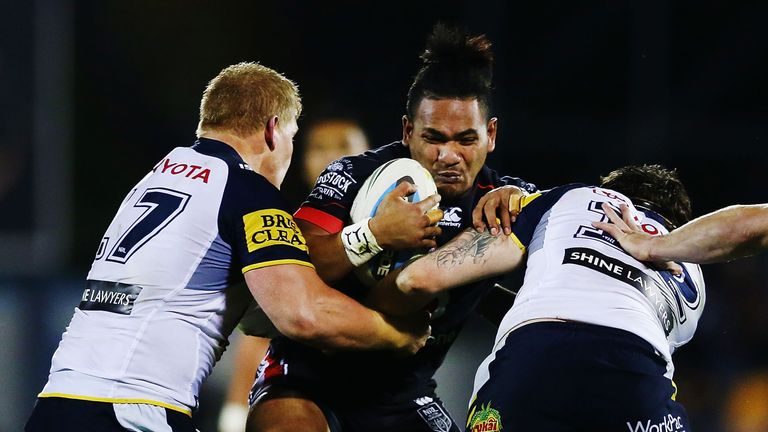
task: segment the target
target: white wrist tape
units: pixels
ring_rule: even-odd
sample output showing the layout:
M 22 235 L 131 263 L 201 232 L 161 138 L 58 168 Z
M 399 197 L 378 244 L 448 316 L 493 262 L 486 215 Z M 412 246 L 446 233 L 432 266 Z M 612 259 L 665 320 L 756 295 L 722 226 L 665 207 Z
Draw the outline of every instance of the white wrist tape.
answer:
M 351 263 L 356 267 L 363 265 L 377 254 L 383 250 L 378 244 L 369 227 L 370 217 L 359 222 L 345 227 L 341 233 L 341 239 L 346 253 Z

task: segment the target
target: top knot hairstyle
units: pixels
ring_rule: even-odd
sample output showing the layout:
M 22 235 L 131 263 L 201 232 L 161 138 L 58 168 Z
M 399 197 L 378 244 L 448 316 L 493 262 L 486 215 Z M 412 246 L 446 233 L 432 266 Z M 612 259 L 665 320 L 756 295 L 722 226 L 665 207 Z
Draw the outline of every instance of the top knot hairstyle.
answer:
M 491 50 L 491 43 L 485 35 L 471 36 L 460 30 L 438 22 L 428 38 L 425 50 L 420 57 L 423 63 L 409 90 L 406 108 L 408 116 L 412 121 L 422 99 L 477 99 L 484 115 L 488 117 L 491 107 L 491 93 L 493 54 Z
M 686 190 L 679 178 L 676 171 L 668 169 L 660 165 L 635 165 L 622 167 L 601 178 L 601 186 L 610 189 L 620 192 L 630 198 L 635 206 L 653 211 L 665 219 L 667 228 L 671 230 L 688 222 L 691 217 L 691 203 Z

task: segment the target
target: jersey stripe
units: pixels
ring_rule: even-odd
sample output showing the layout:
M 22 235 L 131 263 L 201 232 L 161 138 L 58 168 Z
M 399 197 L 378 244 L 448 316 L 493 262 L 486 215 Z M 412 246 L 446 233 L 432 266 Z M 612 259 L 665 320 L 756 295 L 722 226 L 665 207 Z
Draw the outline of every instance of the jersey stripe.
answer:
M 344 225 L 343 221 L 325 212 L 309 207 L 302 207 L 295 212 L 294 217 L 296 219 L 301 219 L 313 223 L 329 233 L 334 234 L 340 232 Z
M 304 266 L 309 267 L 314 269 L 315 268 L 313 264 L 309 262 L 295 259 L 282 259 L 278 260 L 266 261 L 247 266 L 242 269 L 242 273 L 246 273 L 248 271 L 256 269 L 278 265 L 287 264 L 295 264 Z
M 187 409 L 166 403 L 152 400 L 144 399 L 120 398 L 108 398 L 84 396 L 61 393 L 41 393 L 37 395 L 40 398 L 59 398 L 81 400 L 95 402 L 102 402 L 120 404 L 145 404 L 157 406 L 173 410 L 184 414 L 191 417 L 191 411 Z

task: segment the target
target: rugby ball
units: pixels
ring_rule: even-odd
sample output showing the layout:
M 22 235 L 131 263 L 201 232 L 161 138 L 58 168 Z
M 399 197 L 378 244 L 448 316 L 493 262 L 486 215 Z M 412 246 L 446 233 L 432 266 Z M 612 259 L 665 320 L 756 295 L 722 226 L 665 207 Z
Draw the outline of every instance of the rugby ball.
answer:
M 374 171 L 363 183 L 352 205 L 350 216 L 353 223 L 375 215 L 384 197 L 404 181 L 409 182 L 417 187 L 417 191 L 406 199 L 410 202 L 418 202 L 436 193 L 437 189 L 431 174 L 415 160 L 407 158 L 398 158 L 387 162 Z M 416 254 L 423 254 L 427 250 L 415 249 L 395 251 L 385 249 L 361 266 L 355 268 L 355 272 L 359 280 L 369 286 L 373 286 L 376 282 L 384 277 L 392 270 L 401 266 Z

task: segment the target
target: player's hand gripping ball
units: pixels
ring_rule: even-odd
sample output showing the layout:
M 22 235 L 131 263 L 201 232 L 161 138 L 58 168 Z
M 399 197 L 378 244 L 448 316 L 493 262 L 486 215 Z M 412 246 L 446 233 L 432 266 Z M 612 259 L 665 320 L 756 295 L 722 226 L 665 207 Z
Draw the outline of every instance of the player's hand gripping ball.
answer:
M 364 182 L 353 203 L 350 214 L 352 222 L 356 223 L 366 218 L 374 216 L 384 197 L 402 182 L 406 181 L 416 186 L 418 190 L 406 199 L 410 202 L 418 202 L 436 193 L 437 189 L 431 174 L 415 160 L 407 158 L 399 158 L 387 162 L 374 171 Z M 384 277 L 392 270 L 400 267 L 415 255 L 424 254 L 428 250 L 414 249 L 398 251 L 385 249 L 361 266 L 355 268 L 355 272 L 358 278 L 367 285 L 371 286 Z M 436 207 L 428 212 L 431 219 L 433 214 L 442 214 Z

